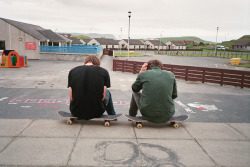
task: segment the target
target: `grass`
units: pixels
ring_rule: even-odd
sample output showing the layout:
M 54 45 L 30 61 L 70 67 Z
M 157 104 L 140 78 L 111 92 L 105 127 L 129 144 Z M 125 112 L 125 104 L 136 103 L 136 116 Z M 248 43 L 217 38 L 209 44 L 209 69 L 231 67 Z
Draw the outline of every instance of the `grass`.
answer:
M 116 57 L 123 57 L 127 57 L 128 55 L 128 52 L 122 52 L 121 55 L 122 56 L 120 56 L 120 52 L 115 52 L 114 55 Z M 133 52 L 135 53 L 129 55 L 131 57 L 140 57 L 145 56 L 141 53 L 137 53 Z
M 177 55 L 177 51 L 170 51 L 166 53 L 166 55 L 181 56 L 195 56 L 200 57 L 204 56 L 205 58 L 205 56 L 210 57 L 214 57 L 231 58 L 241 58 L 243 60 L 250 60 L 250 54 L 245 54 L 242 52 L 240 53 L 236 52 L 238 53 L 232 52 L 226 52 L 218 50 L 217 49 L 217 54 L 218 55 L 214 56 L 214 50 L 208 50 L 204 51 L 205 50 L 201 51 L 179 51 Z
M 250 68 L 250 63 L 240 63 L 240 64 L 236 66 L 239 67 Z

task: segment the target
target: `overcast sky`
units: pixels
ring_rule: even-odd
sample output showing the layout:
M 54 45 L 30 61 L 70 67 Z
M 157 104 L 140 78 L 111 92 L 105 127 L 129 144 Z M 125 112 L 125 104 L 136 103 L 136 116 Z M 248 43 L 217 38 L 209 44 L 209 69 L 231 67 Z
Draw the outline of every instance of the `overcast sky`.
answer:
M 0 0 L 0 17 L 32 24 L 38 25 L 46 29 L 50 29 L 57 32 L 76 33 L 92 33 L 113 34 L 118 39 L 123 38 L 128 38 L 128 26 L 129 22 L 128 15 L 128 11 L 131 11 L 130 38 L 159 38 L 162 33 L 162 37 L 196 36 L 209 41 L 216 41 L 216 27 L 219 27 L 218 36 L 218 43 L 225 40 L 237 39 L 244 35 L 250 35 L 250 0 L 122 0 L 34 0 Z

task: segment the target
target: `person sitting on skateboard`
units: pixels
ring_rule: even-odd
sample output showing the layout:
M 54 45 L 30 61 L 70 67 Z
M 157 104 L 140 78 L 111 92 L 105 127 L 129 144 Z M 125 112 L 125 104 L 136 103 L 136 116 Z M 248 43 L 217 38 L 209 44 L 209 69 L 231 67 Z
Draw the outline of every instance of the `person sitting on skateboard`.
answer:
M 157 60 L 151 60 L 147 62 L 149 63 L 144 63 L 141 68 L 140 72 L 135 81 L 132 85 L 132 98 L 130 104 L 129 115 L 135 117 L 137 114 L 138 109 L 139 109 L 143 118 L 148 121 L 156 123 L 162 123 L 166 122 L 173 116 L 175 112 L 175 108 L 174 104 L 173 99 L 177 98 L 177 87 L 175 77 L 173 73 L 169 71 L 163 70 L 163 65 L 161 61 Z M 142 91 L 140 94 L 140 89 Z
M 103 115 L 104 112 L 107 111 L 108 115 L 116 115 L 113 105 L 111 94 L 107 88 L 111 87 L 110 86 L 110 77 L 108 71 L 100 66 L 100 60 L 96 55 L 91 55 L 86 57 L 83 65 L 74 68 L 69 72 L 68 79 L 68 84 L 70 100 L 70 110 L 73 116 L 83 119 L 88 120 L 88 119 L 97 118 Z

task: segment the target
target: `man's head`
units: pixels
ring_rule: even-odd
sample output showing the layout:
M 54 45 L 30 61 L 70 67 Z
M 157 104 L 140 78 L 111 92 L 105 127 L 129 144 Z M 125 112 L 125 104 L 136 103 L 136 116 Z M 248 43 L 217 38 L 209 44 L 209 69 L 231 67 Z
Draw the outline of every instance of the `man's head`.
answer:
M 96 66 L 100 66 L 100 60 L 97 56 L 93 55 L 89 55 L 91 56 L 86 57 L 84 61 L 84 64 L 91 63 Z
M 163 70 L 163 65 L 161 61 L 155 59 L 153 60 L 148 61 L 147 65 L 148 63 L 147 70 L 149 70 L 153 67 L 156 66 L 160 67 L 161 70 Z

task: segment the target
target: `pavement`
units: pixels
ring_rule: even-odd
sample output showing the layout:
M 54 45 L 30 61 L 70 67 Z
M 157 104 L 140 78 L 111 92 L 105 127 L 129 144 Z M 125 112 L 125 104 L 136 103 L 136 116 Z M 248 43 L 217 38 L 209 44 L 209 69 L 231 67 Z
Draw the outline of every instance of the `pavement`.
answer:
M 123 118 L 111 123 L 111 127 L 103 127 L 104 121 L 78 121 L 70 125 L 66 125 L 66 120 L 55 115 L 58 108 L 50 108 L 56 103 L 40 103 L 42 99 L 58 98 L 67 96 L 67 74 L 70 68 L 82 64 L 78 62 L 42 61 L 29 61 L 30 67 L 17 69 L 0 69 L 1 75 L 0 86 L 1 90 L 0 99 L 0 166 L 175 166 L 186 167 L 221 166 L 248 167 L 250 163 L 250 126 L 249 105 L 250 90 L 229 86 L 221 86 L 214 84 L 204 84 L 197 82 L 188 82 L 181 80 L 177 80 L 178 88 L 181 97 L 176 102 L 176 106 L 181 114 L 189 114 L 190 119 L 180 124 L 178 129 L 173 128 L 170 124 L 162 124 L 144 123 L 142 129 L 138 129 L 134 123 Z M 102 59 L 102 66 L 109 70 L 111 78 L 111 91 L 117 113 L 127 114 L 129 108 L 124 103 L 130 99 L 131 92 L 130 86 L 138 75 L 112 71 L 112 57 L 105 55 Z M 199 99 L 207 100 L 215 105 L 202 105 L 195 103 Z M 60 109 L 69 108 L 67 104 L 58 103 Z M 239 113 L 239 106 L 243 107 L 245 112 Z M 34 98 L 32 104 L 27 102 L 30 97 Z M 21 117 L 15 117 L 12 113 L 16 113 Z M 17 100 L 24 98 L 26 103 Z M 40 112 L 47 113 L 40 117 Z M 221 104 L 227 102 L 227 107 Z M 34 117 L 27 117 L 33 113 Z M 228 114 L 231 118 L 224 118 Z M 58 97 L 55 92 L 60 92 Z M 34 100 L 39 98 L 39 102 Z M 193 105 L 199 105 L 198 108 Z

